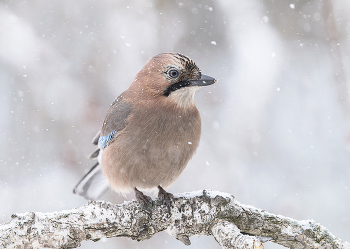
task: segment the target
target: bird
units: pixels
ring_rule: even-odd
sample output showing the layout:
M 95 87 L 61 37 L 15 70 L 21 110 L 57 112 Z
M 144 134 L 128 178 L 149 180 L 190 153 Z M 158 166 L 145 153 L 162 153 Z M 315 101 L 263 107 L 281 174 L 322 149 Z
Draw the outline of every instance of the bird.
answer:
M 134 191 L 137 200 L 147 205 L 153 200 L 142 191 L 158 190 L 158 195 L 168 206 L 174 195 L 165 191 L 179 177 L 196 151 L 201 137 L 201 118 L 194 99 L 195 93 L 201 88 L 215 83 L 216 79 L 202 73 L 194 62 L 188 56 L 178 53 L 171 52 L 158 54 L 147 61 L 145 65 L 136 75 L 135 79 L 127 89 L 115 99 L 108 110 L 101 129 L 92 140 L 92 145 L 97 145 L 97 149 L 88 158 L 98 160 L 95 164 L 76 185 L 73 192 L 89 199 L 99 199 L 109 188 L 118 193 L 124 195 L 129 192 Z

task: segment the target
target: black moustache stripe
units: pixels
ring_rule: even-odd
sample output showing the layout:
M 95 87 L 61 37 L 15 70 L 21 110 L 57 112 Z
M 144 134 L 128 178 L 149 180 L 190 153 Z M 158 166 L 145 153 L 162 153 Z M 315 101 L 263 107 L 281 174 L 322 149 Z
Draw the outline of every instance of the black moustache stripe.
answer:
M 175 83 L 171 85 L 164 90 L 163 95 L 167 97 L 169 96 L 171 92 L 175 91 L 181 88 L 189 86 L 191 83 L 188 81 L 181 81 L 176 83 Z

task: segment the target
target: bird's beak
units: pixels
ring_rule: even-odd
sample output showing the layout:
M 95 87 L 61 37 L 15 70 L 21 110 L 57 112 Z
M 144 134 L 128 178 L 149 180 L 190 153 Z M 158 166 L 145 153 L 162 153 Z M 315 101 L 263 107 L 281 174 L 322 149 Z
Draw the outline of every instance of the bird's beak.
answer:
M 217 82 L 214 78 L 204 74 L 201 74 L 201 78 L 197 80 L 193 80 L 191 79 L 186 81 L 190 82 L 190 85 L 188 86 L 207 86 L 215 83 L 216 82 Z

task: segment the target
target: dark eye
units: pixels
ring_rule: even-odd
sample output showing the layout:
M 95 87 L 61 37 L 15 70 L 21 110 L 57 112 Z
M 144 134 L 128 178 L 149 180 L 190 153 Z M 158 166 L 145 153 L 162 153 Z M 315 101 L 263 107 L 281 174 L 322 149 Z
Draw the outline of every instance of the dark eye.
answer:
M 169 76 L 173 78 L 175 78 L 179 76 L 179 72 L 176 70 L 170 70 L 168 73 Z

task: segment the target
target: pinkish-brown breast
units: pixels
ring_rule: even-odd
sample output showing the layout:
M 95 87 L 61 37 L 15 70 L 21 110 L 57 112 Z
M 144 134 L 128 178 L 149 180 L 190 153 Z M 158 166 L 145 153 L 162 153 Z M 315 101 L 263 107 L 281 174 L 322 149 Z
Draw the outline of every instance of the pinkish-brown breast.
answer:
M 101 162 L 102 168 L 109 181 L 112 188 L 117 192 L 127 192 L 135 187 L 142 189 L 151 189 L 160 185 L 165 188 L 169 186 L 174 182 L 184 169 L 198 147 L 201 131 L 201 121 L 199 113 L 196 107 L 188 108 L 179 108 L 174 105 L 170 106 L 165 101 L 160 100 L 149 103 L 139 102 L 140 108 L 135 105 L 127 121 L 127 126 L 117 135 L 115 139 L 108 147 L 104 149 Z

